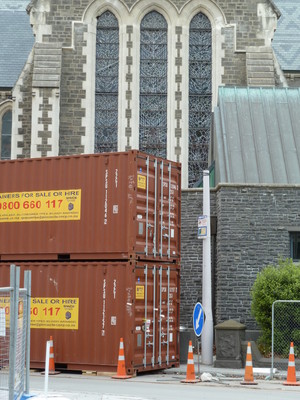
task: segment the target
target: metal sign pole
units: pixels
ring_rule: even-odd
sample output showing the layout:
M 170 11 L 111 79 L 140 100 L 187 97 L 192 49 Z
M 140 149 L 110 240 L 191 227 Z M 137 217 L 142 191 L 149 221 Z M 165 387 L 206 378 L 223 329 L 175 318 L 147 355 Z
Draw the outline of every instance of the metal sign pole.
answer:
M 202 288 L 203 308 L 205 311 L 206 317 L 206 321 L 202 336 L 202 362 L 206 365 L 213 365 L 213 324 L 212 307 L 211 266 L 211 250 L 210 227 L 210 198 L 209 175 L 209 171 L 205 170 L 203 173 L 203 214 L 207 216 L 207 237 L 203 241 L 203 260 L 202 283 Z
M 197 341 L 198 351 L 198 378 L 200 378 L 200 359 L 199 344 L 199 337 Z

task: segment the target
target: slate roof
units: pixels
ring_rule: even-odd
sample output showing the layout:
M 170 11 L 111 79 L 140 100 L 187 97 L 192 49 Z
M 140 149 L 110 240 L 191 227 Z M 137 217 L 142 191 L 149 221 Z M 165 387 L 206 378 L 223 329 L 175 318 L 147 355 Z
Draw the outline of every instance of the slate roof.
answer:
M 279 63 L 283 71 L 300 71 L 300 0 L 273 0 L 281 13 L 281 16 L 278 21 L 277 25 L 277 29 L 274 35 L 273 43 L 272 45 Z
M 214 120 L 213 153 L 211 161 L 215 161 L 215 183 L 294 184 L 300 184 L 300 88 L 244 88 L 223 87 L 219 89 L 219 101 L 214 114 Z
M 30 1 L 12 0 L 0 0 L 0 27 L 1 31 L 0 52 L 0 87 L 5 88 L 12 88 L 15 84 L 26 62 L 34 43 L 34 37 L 30 23 L 29 16 L 26 12 L 26 7 Z

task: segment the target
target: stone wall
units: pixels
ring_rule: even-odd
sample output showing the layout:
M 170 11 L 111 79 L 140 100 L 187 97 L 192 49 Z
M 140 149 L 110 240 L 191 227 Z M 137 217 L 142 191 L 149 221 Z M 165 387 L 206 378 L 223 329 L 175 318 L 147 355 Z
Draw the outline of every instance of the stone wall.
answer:
M 181 315 L 180 320 L 181 325 L 187 327 L 192 328 L 192 318 L 193 308 L 196 302 L 202 300 L 202 239 L 197 239 L 198 216 L 203 215 L 203 193 L 202 189 L 198 190 L 183 190 L 182 195 L 181 246 L 181 295 L 180 299 L 181 303 L 180 310 Z M 212 190 L 210 195 L 211 197 L 211 216 L 216 216 L 216 192 Z M 212 258 L 212 264 L 215 259 L 215 254 L 213 251 Z M 212 236 L 212 247 L 213 249 L 214 237 Z M 212 277 L 212 283 L 214 288 L 214 277 Z
M 217 215 L 217 236 L 214 250 L 214 237 L 212 237 L 212 255 L 214 303 L 214 324 L 219 323 L 229 319 L 233 319 L 245 324 L 248 330 L 254 330 L 258 328 L 250 312 L 251 304 L 250 291 L 258 273 L 266 265 L 276 263 L 279 257 L 285 258 L 290 257 L 290 239 L 289 230 L 300 229 L 300 213 L 299 209 L 300 195 L 300 185 L 292 186 L 269 186 L 221 185 L 215 190 L 211 191 L 211 215 Z M 181 324 L 191 328 L 193 306 L 197 300 L 202 298 L 202 285 L 201 281 L 202 271 L 202 243 L 197 238 L 197 218 L 202 212 L 202 191 L 187 191 L 182 193 L 182 240 L 181 303 Z
M 85 110 L 82 106 L 82 101 L 85 97 L 85 93 L 83 90 L 83 83 L 86 79 L 86 75 L 82 68 L 86 62 L 86 56 L 83 55 L 82 49 L 84 42 L 83 36 L 86 29 L 86 27 L 81 25 L 75 27 L 76 46 L 74 50 L 68 49 L 63 50 L 62 78 L 61 87 L 61 104 L 59 150 L 59 155 L 78 154 L 83 153 L 84 149 L 82 145 L 82 138 L 85 134 L 84 126 L 82 128 L 82 118 L 84 118 L 86 114 Z
M 12 131 L 12 142 L 13 158 L 28 158 L 30 157 L 32 125 L 32 103 L 33 93 L 32 84 L 33 66 L 32 62 L 33 58 L 33 50 L 28 58 L 16 84 L 12 91 L 14 106 L 13 120 L 15 125 L 15 131 Z
M 258 4 L 262 8 L 267 10 L 271 8 L 269 0 L 236 0 L 232 1 L 224 0 L 219 0 L 211 1 L 207 0 L 203 2 L 209 11 L 210 5 L 216 4 L 221 9 L 225 16 L 228 24 L 236 24 L 236 32 L 237 36 L 236 47 L 241 50 L 250 45 L 255 46 L 265 46 L 264 40 L 258 33 L 261 33 L 265 27 L 263 21 L 263 16 L 258 16 Z M 45 15 L 47 25 L 52 26 L 52 34 L 44 36 L 46 41 L 59 41 L 65 46 L 70 46 L 72 30 L 71 21 L 81 21 L 83 13 L 91 2 L 88 0 L 71 0 L 67 1 L 61 0 L 51 0 L 50 12 Z M 178 11 L 182 10 L 189 0 L 174 0 L 169 2 L 174 4 Z M 139 1 L 123 0 L 129 10 L 132 10 Z

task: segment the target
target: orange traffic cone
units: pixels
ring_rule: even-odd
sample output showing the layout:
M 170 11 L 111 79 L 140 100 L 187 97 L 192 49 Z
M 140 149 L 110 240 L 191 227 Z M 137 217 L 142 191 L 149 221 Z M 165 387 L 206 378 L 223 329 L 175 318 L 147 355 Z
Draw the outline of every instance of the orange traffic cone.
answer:
M 183 383 L 196 383 L 200 381 L 198 378 L 197 380 L 195 376 L 194 361 L 192 345 L 192 341 L 189 341 L 188 355 L 187 366 L 187 370 L 186 379 L 181 381 Z
M 300 383 L 296 381 L 296 374 L 295 363 L 294 350 L 294 346 L 293 342 L 291 342 L 290 349 L 288 365 L 287 378 L 287 379 L 284 383 L 283 381 L 283 385 L 294 386 L 299 386 L 300 384 Z
M 253 372 L 252 357 L 251 348 L 251 344 L 252 343 L 248 342 L 247 349 L 246 361 L 245 370 L 244 381 L 240 383 L 243 385 L 256 385 L 258 384 L 254 381 Z
M 128 379 L 132 377 L 126 374 L 125 360 L 124 347 L 123 338 L 120 338 L 120 342 L 118 359 L 117 374 L 118 375 L 112 376 L 112 378 L 117 379 Z

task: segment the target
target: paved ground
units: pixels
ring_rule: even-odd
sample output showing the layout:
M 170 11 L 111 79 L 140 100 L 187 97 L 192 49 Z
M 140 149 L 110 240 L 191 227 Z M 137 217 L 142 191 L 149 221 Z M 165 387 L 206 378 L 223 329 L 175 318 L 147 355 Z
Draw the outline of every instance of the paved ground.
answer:
M 241 388 L 250 389 L 264 390 L 283 394 L 284 399 L 284 393 L 290 396 L 294 394 L 295 398 L 300 398 L 300 386 L 284 386 L 283 382 L 286 378 L 286 374 L 281 375 L 276 372 L 272 381 L 270 378 L 270 369 L 253 369 L 254 375 L 254 379 L 257 385 L 244 387 L 240 384 L 244 379 L 244 369 L 233 369 L 215 368 L 212 366 L 198 365 L 196 355 L 194 363 L 195 372 L 196 376 L 207 380 L 195 384 L 196 386 L 207 387 L 212 387 L 235 388 L 239 391 Z M 81 393 L 80 399 L 93 400 L 100 397 L 94 396 L 88 391 L 92 390 L 92 386 L 101 384 L 102 388 L 106 384 L 113 388 L 117 388 L 116 380 L 110 379 L 110 376 L 81 375 L 67 374 L 63 373 L 49 378 L 49 383 L 48 400 L 56 398 L 59 396 L 77 400 L 79 397 L 74 397 L 74 393 Z M 186 374 L 187 368 L 186 364 L 182 364 L 177 368 L 173 368 L 162 371 L 141 374 L 129 380 L 130 382 L 145 386 L 152 384 L 180 384 L 180 381 L 186 378 Z M 41 400 L 44 396 L 44 378 L 42 378 L 40 373 L 31 371 L 30 393 L 40 396 Z M 300 373 L 297 371 L 297 380 L 300 380 Z M 72 396 L 66 388 L 74 391 Z M 107 400 L 102 397 L 102 400 Z M 123 395 L 123 400 L 126 400 Z
M 283 380 L 265 380 L 264 375 L 255 376 L 256 386 L 246 386 L 240 385 L 243 379 L 242 371 L 238 370 L 239 376 L 235 375 L 235 370 L 226 370 L 221 373 L 201 365 L 201 371 L 211 371 L 212 380 L 208 382 L 201 382 L 194 384 L 184 384 L 180 381 L 185 378 L 186 372 L 182 373 L 186 366 L 182 366 L 175 371 L 174 369 L 161 372 L 141 374 L 128 380 L 115 380 L 108 376 L 62 374 L 49 377 L 49 385 L 47 395 L 45 395 L 43 378 L 40 373 L 32 373 L 30 379 L 30 394 L 34 395 L 36 400 L 160 400 L 181 400 L 185 398 L 192 400 L 231 400 L 279 400 L 295 400 L 300 398 L 300 387 L 283 386 Z

